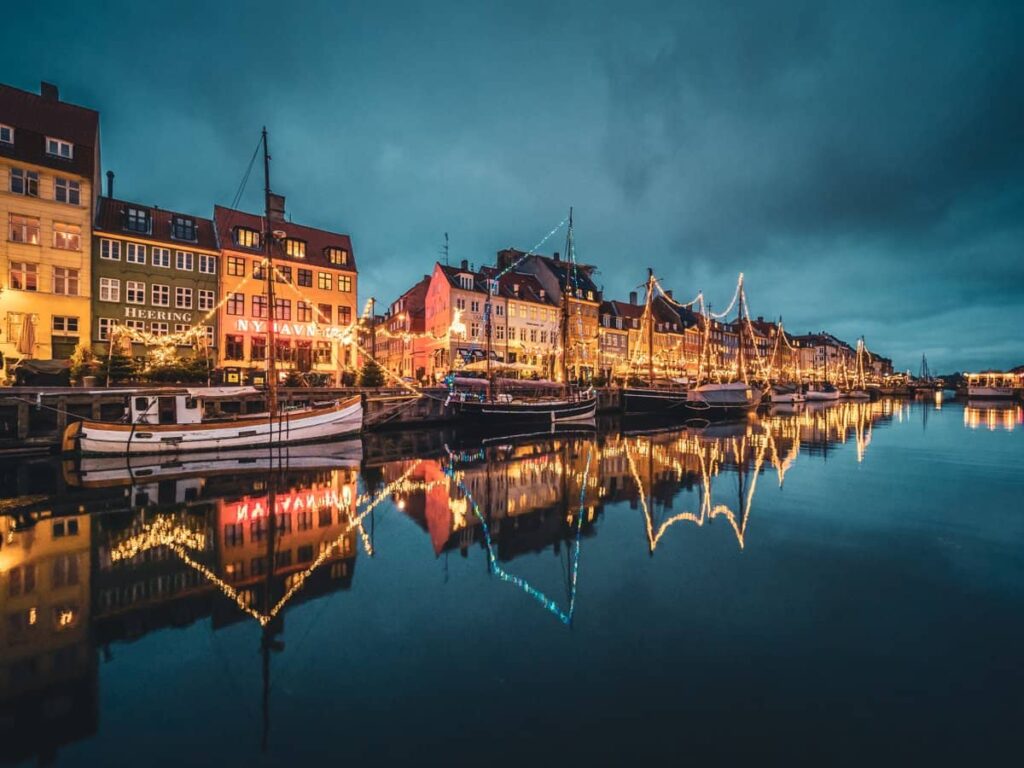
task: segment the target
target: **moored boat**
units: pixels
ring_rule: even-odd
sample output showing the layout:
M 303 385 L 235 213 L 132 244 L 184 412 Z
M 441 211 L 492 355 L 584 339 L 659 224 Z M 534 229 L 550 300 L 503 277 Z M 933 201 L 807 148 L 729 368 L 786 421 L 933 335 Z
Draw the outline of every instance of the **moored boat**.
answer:
M 979 374 L 968 374 L 967 390 L 968 400 L 1011 400 L 1015 398 L 1018 392 L 1014 374 L 1007 374 L 996 372 L 988 372 Z
M 802 390 L 799 386 L 792 385 L 776 384 L 771 387 L 768 395 L 772 404 L 796 404 L 805 402 L 806 399 Z
M 707 417 L 729 417 L 745 415 L 760 404 L 762 394 L 749 384 L 744 382 L 728 382 L 724 383 L 708 383 L 694 387 L 688 393 L 688 408 L 692 415 L 703 415 Z
M 498 395 L 491 399 L 486 396 L 481 397 L 466 393 L 453 393 L 448 400 L 448 405 L 460 419 L 472 422 L 479 426 L 483 423 L 507 423 L 512 422 L 536 424 L 549 424 L 593 420 L 596 414 L 597 394 L 593 389 L 578 393 L 572 393 L 558 397 L 521 399 L 508 395 Z M 477 418 L 486 422 L 476 422 Z
M 805 393 L 805 400 L 808 402 L 825 401 L 837 401 L 841 398 L 839 390 L 829 383 L 824 383 L 814 384 L 810 385 Z

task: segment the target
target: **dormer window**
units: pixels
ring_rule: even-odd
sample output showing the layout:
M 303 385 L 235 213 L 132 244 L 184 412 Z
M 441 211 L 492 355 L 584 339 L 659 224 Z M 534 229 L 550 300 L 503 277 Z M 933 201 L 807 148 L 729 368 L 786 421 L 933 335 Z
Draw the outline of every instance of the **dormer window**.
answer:
M 14 143 L 14 128 L 4 124 L 0 124 L 0 144 L 13 145 Z
M 329 263 L 333 265 L 345 266 L 349 263 L 348 255 L 348 251 L 344 249 L 336 247 L 328 247 L 323 250 Z
M 195 220 L 189 217 L 175 215 L 172 220 L 172 238 L 176 240 L 181 240 L 193 242 L 197 241 L 197 233 Z
M 498 291 L 498 282 L 493 279 L 488 279 L 488 287 L 489 293 L 493 295 L 497 295 Z
M 473 286 L 473 278 L 471 275 L 461 274 L 459 276 L 459 282 L 462 289 L 468 290 L 472 290 Z
M 148 209 L 133 207 L 129 206 L 126 210 L 125 217 L 125 229 L 129 231 L 147 234 L 151 233 L 151 222 L 150 213 Z
M 235 244 L 241 247 L 252 249 L 259 249 L 261 245 L 260 233 L 252 228 L 240 227 L 235 227 L 233 235 Z
M 73 144 L 58 138 L 46 137 L 46 153 L 52 156 L 70 160 L 73 159 Z
M 302 240 L 293 238 L 286 238 L 284 242 L 285 244 L 285 252 L 290 257 L 302 259 L 306 258 L 306 242 Z

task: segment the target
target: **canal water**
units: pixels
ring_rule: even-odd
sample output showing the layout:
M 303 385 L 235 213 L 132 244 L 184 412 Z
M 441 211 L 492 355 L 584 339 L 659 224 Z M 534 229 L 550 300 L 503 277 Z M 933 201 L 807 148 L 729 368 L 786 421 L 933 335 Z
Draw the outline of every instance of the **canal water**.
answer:
M 427 432 L 374 435 L 362 441 L 281 454 L 253 453 L 227 463 L 61 462 L 53 458 L 1 463 L 0 484 L 0 764 L 119 765 L 336 765 L 345 763 L 610 764 L 659 759 L 735 764 L 744 758 L 805 763 L 1005 763 L 1020 753 L 1024 692 L 1024 414 L 1020 406 L 984 408 L 933 400 L 850 403 L 769 411 L 746 423 L 677 427 L 610 420 L 596 430 L 534 435 Z

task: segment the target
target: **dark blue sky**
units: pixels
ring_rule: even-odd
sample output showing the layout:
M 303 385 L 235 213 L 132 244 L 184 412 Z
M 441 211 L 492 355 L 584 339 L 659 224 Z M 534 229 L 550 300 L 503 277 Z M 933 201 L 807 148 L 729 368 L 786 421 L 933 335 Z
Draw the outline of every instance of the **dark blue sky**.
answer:
M 0 81 L 32 90 L 42 78 L 59 84 L 63 98 L 101 110 L 103 165 L 117 173 L 117 195 L 209 216 L 214 203 L 230 203 L 264 123 L 271 132 L 274 183 L 296 221 L 352 233 L 361 272 L 361 295 L 389 301 L 433 265 L 445 231 L 451 232 L 451 257 L 481 264 L 503 246 L 531 247 L 575 206 L 578 257 L 598 265 L 608 295 L 624 297 L 650 264 L 679 297 L 703 291 L 720 308 L 730 299 L 737 271 L 745 271 L 752 312 L 783 319 L 794 333 L 825 328 L 893 357 L 897 366 L 916 369 L 923 351 L 937 370 L 1024 364 L 1024 3 L 771 2 L 730 8 L 718 2 L 560 3 L 534 3 L 264 3 L 21 3 L 6 12 L 0 35 Z M 262 207 L 256 178 L 244 199 L 251 211 Z M 564 232 L 547 244 L 561 251 Z

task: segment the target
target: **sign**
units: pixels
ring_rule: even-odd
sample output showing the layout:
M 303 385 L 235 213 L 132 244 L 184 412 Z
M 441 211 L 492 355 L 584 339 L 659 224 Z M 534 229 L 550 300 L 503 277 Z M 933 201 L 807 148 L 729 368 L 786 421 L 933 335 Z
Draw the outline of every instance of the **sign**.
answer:
M 349 343 L 352 339 L 351 326 L 322 325 L 314 323 L 273 322 L 273 329 L 275 334 L 294 337 L 334 339 L 344 343 Z M 267 334 L 269 323 L 265 320 L 237 318 L 235 322 L 235 330 L 241 332 L 249 332 L 259 334 Z
M 275 514 L 285 514 L 307 510 L 313 511 L 326 507 L 339 507 L 347 510 L 351 505 L 353 497 L 351 486 L 343 485 L 340 493 L 333 490 L 325 491 L 299 490 L 288 493 L 277 494 Z M 268 497 L 258 497 L 224 505 L 223 509 L 222 522 L 231 522 L 240 523 L 268 516 Z
M 144 309 L 132 306 L 125 306 L 125 317 L 131 319 L 155 320 L 170 321 L 192 324 L 193 312 L 174 312 L 158 310 Z

